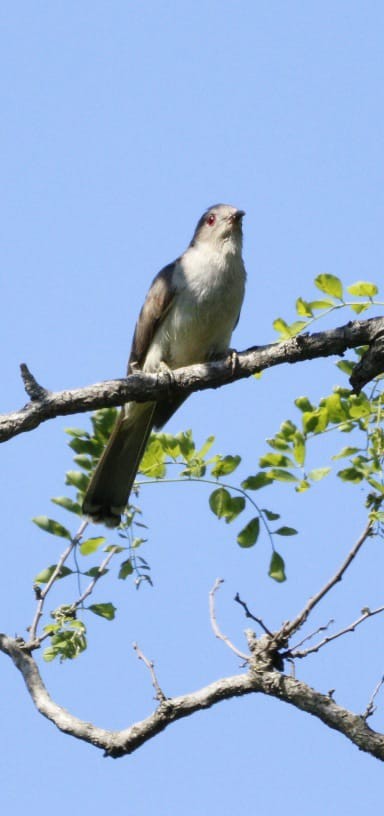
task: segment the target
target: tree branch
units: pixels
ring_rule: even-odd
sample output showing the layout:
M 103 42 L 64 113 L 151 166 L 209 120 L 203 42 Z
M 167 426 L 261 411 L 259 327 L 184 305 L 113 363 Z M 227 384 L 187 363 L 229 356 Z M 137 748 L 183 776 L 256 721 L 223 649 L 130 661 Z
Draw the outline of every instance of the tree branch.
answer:
M 356 392 L 371 378 L 384 371 L 384 359 L 380 349 L 379 359 L 373 364 L 375 342 L 379 342 L 384 333 L 384 318 L 379 317 L 364 321 L 354 321 L 338 328 L 312 334 L 302 334 L 284 342 L 254 347 L 237 354 L 236 366 L 233 366 L 233 354 L 224 359 L 174 370 L 171 383 L 168 375 L 163 372 L 153 374 L 133 373 L 127 378 L 111 380 L 85 387 L 52 393 L 40 386 L 23 363 L 22 371 L 28 394 L 33 398 L 21 410 L 0 416 L 0 443 L 21 433 L 35 429 L 43 422 L 54 418 L 111 406 L 118 406 L 129 400 L 141 402 L 149 400 L 159 400 L 173 396 L 186 396 L 195 391 L 220 387 L 271 367 L 287 363 L 292 364 L 312 359 L 344 354 L 348 349 L 366 345 L 370 346 L 369 365 L 364 368 L 364 358 L 355 368 L 351 378 L 351 385 Z
M 308 602 L 303 609 L 292 622 L 286 623 L 283 628 L 286 638 L 288 638 L 299 629 L 305 623 L 313 609 L 336 584 L 340 581 L 368 537 L 372 534 L 372 530 L 374 525 L 374 521 L 370 519 L 358 540 L 348 554 L 344 561 L 332 577 Z
M 104 750 L 106 755 L 116 758 L 133 752 L 146 742 L 164 730 L 171 723 L 217 704 L 226 699 L 231 699 L 253 693 L 262 693 L 286 702 L 318 718 L 329 727 L 343 734 L 360 749 L 384 761 L 384 735 L 370 729 L 363 717 L 355 714 L 340 706 L 329 696 L 321 694 L 302 682 L 273 670 L 259 670 L 256 660 L 248 672 L 220 679 L 192 693 L 163 700 L 149 717 L 120 731 L 108 731 L 76 717 L 52 700 L 45 687 L 34 659 L 16 640 L 0 634 L 0 650 L 9 656 L 22 675 L 32 699 L 39 712 L 50 720 L 63 732 Z

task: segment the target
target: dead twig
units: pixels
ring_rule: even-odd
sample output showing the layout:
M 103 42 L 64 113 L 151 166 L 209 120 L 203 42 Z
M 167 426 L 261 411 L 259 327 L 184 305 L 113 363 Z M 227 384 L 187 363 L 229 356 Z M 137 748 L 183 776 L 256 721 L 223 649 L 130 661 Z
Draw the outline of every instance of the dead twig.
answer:
M 165 702 L 167 699 L 158 682 L 154 666 L 154 662 L 149 660 L 144 654 L 139 647 L 137 643 L 133 643 L 133 648 L 137 655 L 139 660 L 142 660 L 150 672 L 151 676 L 152 684 L 156 692 L 155 698 L 161 702 Z
M 223 579 L 217 578 L 209 594 L 209 602 L 210 618 L 212 629 L 216 638 L 221 640 L 239 657 L 247 663 L 249 662 L 249 656 L 239 650 L 229 639 L 229 638 L 222 633 L 217 623 L 215 612 L 215 595 L 222 583 L 224 582 Z
M 346 558 L 334 575 L 308 602 L 303 609 L 292 622 L 285 624 L 283 628 L 285 637 L 289 637 L 301 628 L 308 618 L 312 611 L 332 588 L 340 581 L 361 548 L 367 539 L 372 533 L 374 521 L 370 519 L 367 524 L 363 532 L 348 554 Z

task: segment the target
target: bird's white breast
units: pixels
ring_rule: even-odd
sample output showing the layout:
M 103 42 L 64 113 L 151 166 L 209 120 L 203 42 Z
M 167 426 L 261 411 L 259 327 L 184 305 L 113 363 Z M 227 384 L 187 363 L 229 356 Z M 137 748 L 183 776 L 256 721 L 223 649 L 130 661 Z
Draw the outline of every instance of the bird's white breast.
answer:
M 246 276 L 240 249 L 230 246 L 227 252 L 208 252 L 206 247 L 190 247 L 185 254 L 175 265 L 174 282 L 176 293 L 170 309 L 156 332 L 148 352 L 144 368 L 148 371 L 157 369 L 161 361 L 173 368 L 205 361 L 215 354 L 224 353 L 229 346 L 231 335 L 239 315 L 244 295 L 245 281 Z

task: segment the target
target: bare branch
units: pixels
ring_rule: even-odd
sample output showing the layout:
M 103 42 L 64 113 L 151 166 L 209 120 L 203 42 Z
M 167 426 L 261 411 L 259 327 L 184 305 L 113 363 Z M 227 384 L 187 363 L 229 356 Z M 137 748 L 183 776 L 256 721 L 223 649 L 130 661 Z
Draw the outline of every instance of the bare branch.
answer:
M 20 410 L 0 416 L 0 443 L 19 434 L 36 428 L 43 422 L 58 416 L 64 416 L 111 406 L 119 406 L 130 400 L 141 401 L 168 399 L 170 395 L 185 397 L 195 391 L 220 387 L 268 368 L 286 363 L 296 363 L 311 359 L 343 354 L 349 349 L 364 345 L 372 345 L 384 331 L 384 318 L 373 318 L 365 321 L 355 321 L 338 328 L 313 334 L 299 335 L 284 342 L 250 348 L 237 354 L 236 366 L 233 365 L 233 352 L 225 359 L 173 370 L 172 383 L 162 371 L 155 374 L 135 372 L 126 378 L 112 380 L 86 387 L 52 393 L 38 386 L 35 379 L 23 363 L 23 376 L 33 400 Z M 362 387 L 356 368 L 351 383 L 356 392 Z M 384 362 L 380 353 L 380 364 L 375 371 L 375 375 L 384 369 Z M 363 378 L 364 383 L 368 380 L 365 372 Z
M 20 364 L 20 370 L 25 390 L 28 395 L 32 401 L 42 401 L 47 397 L 49 393 L 46 389 L 39 385 L 35 378 L 25 363 Z
M 52 700 L 45 687 L 34 659 L 18 642 L 0 634 L 0 650 L 9 656 L 21 673 L 34 703 L 39 712 L 55 724 L 61 731 L 104 750 L 106 755 L 118 757 L 131 753 L 162 731 L 173 722 L 209 708 L 225 699 L 231 699 L 253 693 L 263 693 L 286 702 L 318 718 L 329 727 L 343 734 L 360 749 L 384 761 L 384 735 L 370 729 L 363 718 L 338 705 L 331 697 L 318 693 L 304 683 L 275 671 L 258 671 L 256 666 L 248 672 L 220 679 L 194 692 L 165 700 L 147 718 L 120 731 L 108 731 L 75 717 Z
M 215 583 L 209 594 L 209 600 L 210 618 L 212 629 L 215 635 L 215 637 L 221 640 L 239 657 L 247 663 L 249 662 L 249 656 L 237 649 L 237 648 L 229 639 L 229 638 L 222 633 L 218 626 L 215 613 L 215 595 L 219 588 L 223 582 L 223 579 L 217 578 Z
M 352 623 L 335 633 L 325 637 L 315 645 L 304 650 L 298 650 L 297 646 L 287 651 L 287 654 L 292 658 L 303 658 L 312 653 L 318 652 L 322 647 L 347 633 L 353 632 L 358 626 L 369 618 L 381 613 L 384 611 L 384 606 L 381 606 L 372 611 L 367 608 L 362 612 L 361 616 Z M 282 655 L 283 659 L 286 655 Z M 317 631 L 321 631 L 321 627 L 320 629 Z M 305 638 L 302 643 L 306 640 Z
M 290 656 L 293 656 L 293 653 L 297 654 L 296 650 L 306 642 L 322 632 L 327 631 L 330 626 L 335 623 L 334 619 L 330 619 L 327 624 L 324 624 L 320 626 L 315 630 L 304 637 L 293 647 L 289 651 Z
M 161 702 L 163 702 L 168 699 L 163 692 L 158 682 L 155 670 L 154 662 L 149 660 L 144 654 L 139 647 L 137 643 L 133 643 L 133 647 L 139 659 L 142 660 L 150 672 L 153 686 L 156 692 L 155 698 Z
M 376 685 L 374 690 L 368 703 L 366 710 L 362 716 L 365 721 L 371 716 L 373 715 L 376 710 L 376 706 L 374 702 L 375 699 L 384 683 L 384 674 Z
M 299 629 L 307 620 L 311 612 L 315 607 L 325 596 L 341 579 L 363 545 L 367 538 L 371 535 L 374 524 L 373 520 L 369 520 L 363 532 L 349 553 L 346 558 L 333 577 L 327 582 L 323 588 L 310 599 L 304 608 L 293 621 L 286 624 L 283 627 L 285 635 L 288 638 Z
M 268 636 L 273 636 L 273 633 L 268 629 L 264 623 L 261 618 L 256 617 L 253 613 L 251 613 L 247 604 L 240 598 L 239 593 L 236 593 L 234 599 L 237 603 L 243 607 L 246 617 L 252 620 L 257 623 L 261 627 L 265 634 L 270 635 Z

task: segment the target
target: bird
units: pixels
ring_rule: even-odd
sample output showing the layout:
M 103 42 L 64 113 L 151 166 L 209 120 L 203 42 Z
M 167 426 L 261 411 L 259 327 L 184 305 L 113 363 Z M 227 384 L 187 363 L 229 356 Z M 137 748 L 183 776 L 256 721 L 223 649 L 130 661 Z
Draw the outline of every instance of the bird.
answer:
M 246 272 L 242 256 L 242 221 L 245 211 L 226 204 L 218 204 L 208 208 L 199 219 L 192 238 L 185 252 L 161 270 L 153 280 L 138 318 L 134 333 L 127 371 L 128 375 L 134 371 L 155 372 L 164 367 L 170 370 L 189 365 L 208 362 L 228 352 L 232 333 L 238 322 L 245 292 Z M 109 440 L 92 475 L 83 500 L 83 514 L 92 521 L 103 523 L 108 527 L 118 527 L 127 504 L 142 457 L 152 429 L 161 429 L 187 397 L 171 395 L 165 399 L 141 403 L 130 401 L 122 407 Z

